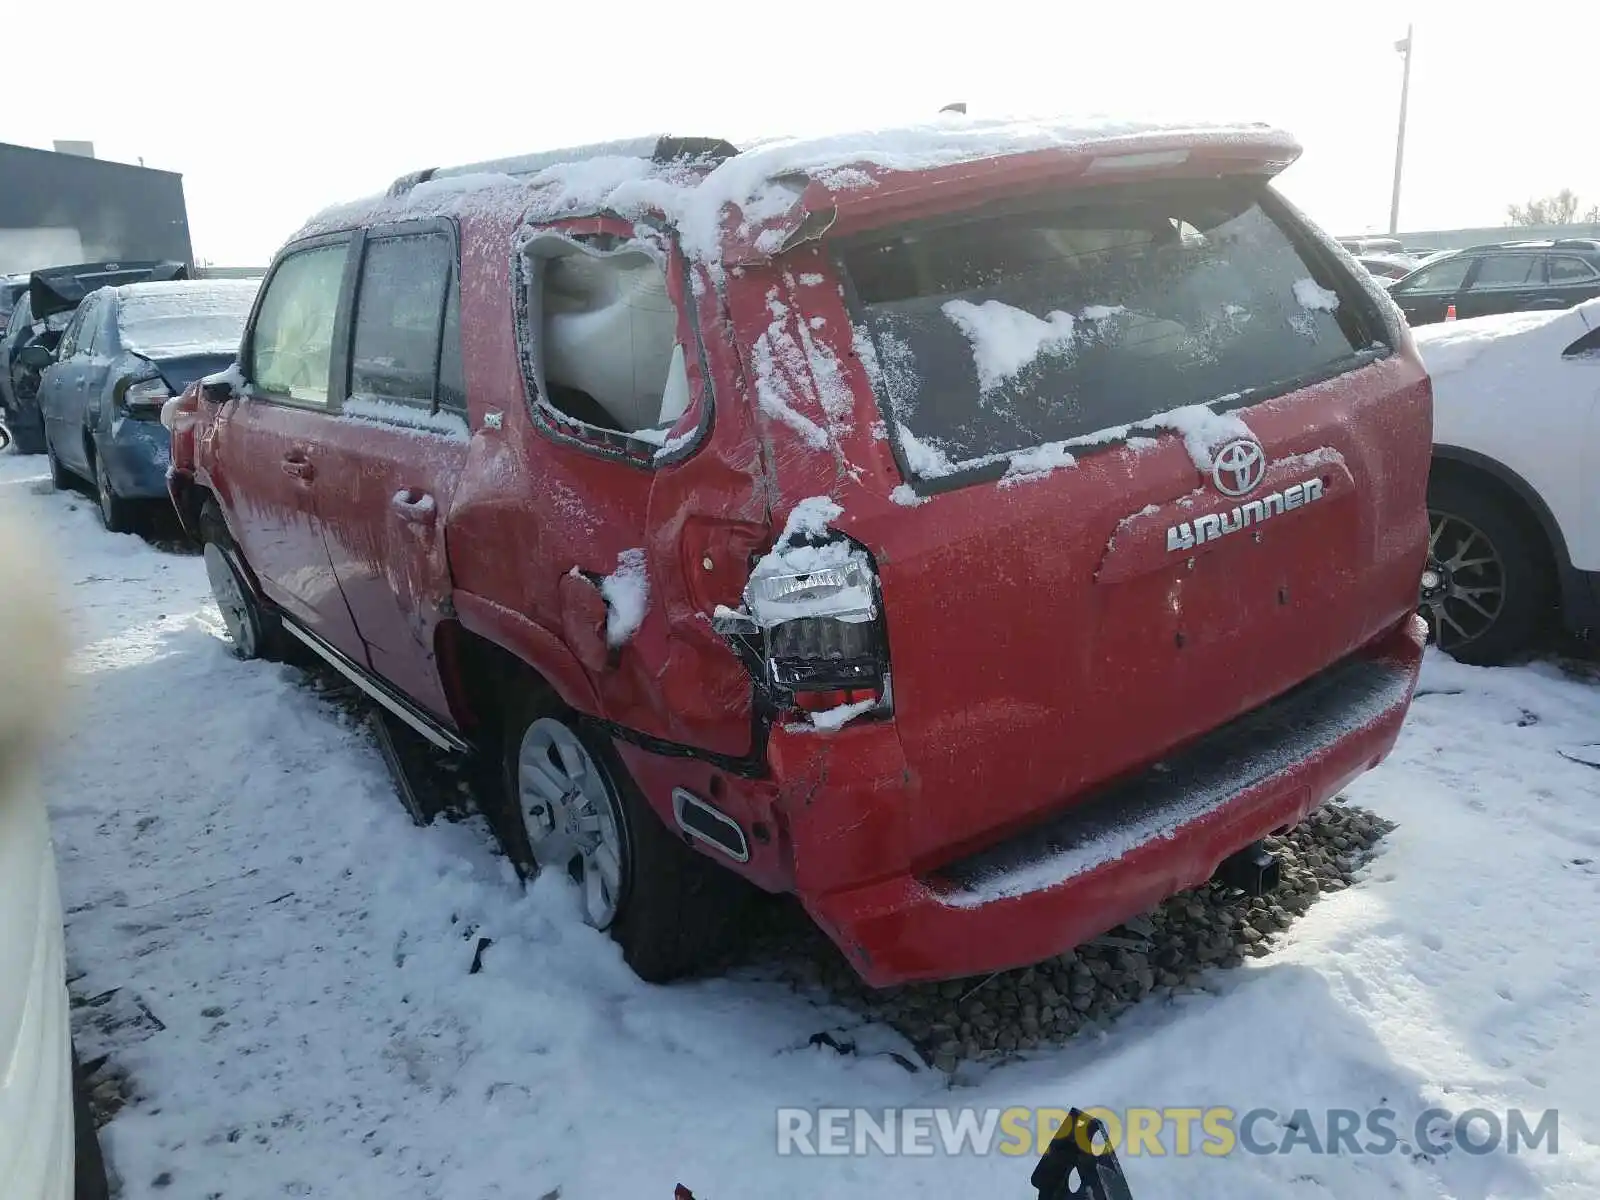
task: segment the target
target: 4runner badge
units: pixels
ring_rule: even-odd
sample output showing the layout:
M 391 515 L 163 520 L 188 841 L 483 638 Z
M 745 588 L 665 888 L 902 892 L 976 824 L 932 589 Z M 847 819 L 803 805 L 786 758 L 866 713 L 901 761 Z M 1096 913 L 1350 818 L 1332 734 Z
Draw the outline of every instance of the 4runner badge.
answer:
M 1167 548 L 1169 552 L 1185 551 L 1277 516 L 1287 511 L 1300 508 L 1324 497 L 1324 484 L 1321 478 L 1312 478 L 1235 507 L 1226 512 L 1209 514 L 1169 527 L 1167 534 Z

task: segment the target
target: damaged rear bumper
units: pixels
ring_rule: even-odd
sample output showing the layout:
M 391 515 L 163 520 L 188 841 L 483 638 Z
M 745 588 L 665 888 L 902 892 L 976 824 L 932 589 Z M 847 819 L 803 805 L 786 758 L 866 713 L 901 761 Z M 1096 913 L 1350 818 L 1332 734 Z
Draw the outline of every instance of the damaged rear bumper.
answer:
M 1211 877 L 1220 862 L 1246 845 L 1294 824 L 1388 754 L 1396 741 L 1420 669 L 1425 629 L 1413 616 L 1367 650 L 1234 721 L 1139 775 L 997 845 L 924 874 L 908 872 L 831 890 L 806 887 L 806 862 L 795 861 L 797 890 L 813 917 L 839 945 L 865 980 L 876 986 L 975 975 L 1034 963 L 1059 954 Z

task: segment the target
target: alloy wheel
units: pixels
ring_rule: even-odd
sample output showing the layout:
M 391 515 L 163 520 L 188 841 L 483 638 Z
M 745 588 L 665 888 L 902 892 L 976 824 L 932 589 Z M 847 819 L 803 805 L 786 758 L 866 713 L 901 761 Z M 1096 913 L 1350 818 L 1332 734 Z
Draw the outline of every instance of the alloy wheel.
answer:
M 535 720 L 522 737 L 517 760 L 518 798 L 533 857 L 539 869 L 565 870 L 580 885 L 586 922 L 603 931 L 615 920 L 622 898 L 623 867 L 627 847 L 620 807 L 610 779 L 571 727 L 552 717 Z
M 1451 652 L 1481 637 L 1491 629 L 1500 616 L 1505 600 L 1505 568 L 1492 541 L 1471 522 L 1444 512 L 1430 511 L 1430 538 L 1426 565 L 1421 579 L 1419 608 L 1429 625 L 1430 637 L 1441 650 Z
M 207 541 L 204 547 L 203 556 L 207 574 L 216 603 L 238 654 L 247 659 L 255 656 L 257 649 L 257 635 L 256 624 L 252 619 L 251 602 L 237 573 L 224 552 L 215 542 Z

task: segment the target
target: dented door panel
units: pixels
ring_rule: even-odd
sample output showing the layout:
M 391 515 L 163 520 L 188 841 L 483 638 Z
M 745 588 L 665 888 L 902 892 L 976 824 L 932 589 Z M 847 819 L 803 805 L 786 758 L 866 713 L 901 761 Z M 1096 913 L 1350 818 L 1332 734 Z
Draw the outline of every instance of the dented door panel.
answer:
M 732 651 L 710 630 L 709 611 L 716 602 L 736 602 L 748 553 L 765 536 L 767 503 L 760 446 L 735 401 L 716 406 L 699 352 L 686 357 L 692 403 L 673 432 L 695 430 L 705 404 L 715 409 L 699 447 L 680 460 L 653 468 L 648 448 L 631 460 L 550 432 L 535 417 L 528 402 L 510 306 L 512 264 L 506 256 L 485 253 L 482 246 L 504 247 L 516 231 L 508 226 L 491 233 L 469 225 L 464 241 L 462 337 L 472 433 L 461 478 L 448 512 L 450 568 L 458 591 L 518 614 L 556 637 L 581 665 L 598 700 L 594 714 L 652 736 L 734 756 L 751 751 L 751 683 Z M 698 293 L 688 285 L 683 262 L 673 255 L 668 273 L 669 292 L 678 306 L 680 342 L 699 347 L 695 321 L 704 321 L 704 354 L 725 368 L 734 352 L 716 318 L 719 298 L 703 278 Z M 643 621 L 625 640 L 606 638 L 605 580 L 617 573 L 624 554 L 643 551 L 649 591 Z M 634 235 L 631 223 L 591 219 L 549 226 L 559 232 Z

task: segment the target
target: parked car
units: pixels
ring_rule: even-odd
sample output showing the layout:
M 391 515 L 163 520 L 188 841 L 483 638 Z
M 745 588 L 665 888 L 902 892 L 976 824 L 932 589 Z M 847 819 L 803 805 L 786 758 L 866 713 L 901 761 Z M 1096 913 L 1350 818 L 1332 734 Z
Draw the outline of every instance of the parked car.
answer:
M 25 273 L 0 276 L 0 331 L 3 331 L 19 297 L 27 291 L 28 277 Z
M 21 362 L 23 349 L 36 342 L 46 348 L 46 357 L 35 361 L 47 361 L 60 334 L 70 319 L 70 313 L 57 314 L 42 322 L 33 321 L 30 295 L 24 291 L 10 315 L 5 331 L 0 337 L 0 406 L 5 424 L 14 430 L 17 448 L 20 453 L 32 454 L 43 452 L 42 423 L 35 418 L 38 369 Z
M 1389 293 L 1414 327 L 1445 320 L 1453 306 L 1457 320 L 1496 314 L 1567 308 L 1600 295 L 1600 240 L 1564 239 L 1555 241 L 1515 242 L 1481 246 L 1436 257 L 1388 287 Z
M 95 1200 L 108 1194 L 99 1148 L 72 1056 L 61 904 L 47 813 L 37 774 L 45 742 L 61 697 L 65 641 L 58 619 L 59 601 L 41 567 L 41 552 L 6 511 L 0 509 L 0 629 L 5 648 L 0 654 L 0 1065 L 0 1162 L 5 1162 L 4 1193 L 8 1200 Z
M 1413 271 L 1417 265 L 1416 260 L 1404 255 L 1394 254 L 1367 254 L 1356 256 L 1356 261 L 1371 274 L 1386 286 L 1393 281 L 1403 277 Z
M 77 306 L 97 288 L 156 279 L 184 279 L 188 268 L 178 262 L 98 262 L 51 268 L 31 273 L 26 294 L 20 298 L 0 342 L 0 398 L 20 452 L 32 454 L 44 452 L 43 422 L 36 403 L 40 372 L 51 359 L 42 354 L 24 355 L 25 348 L 34 344 L 52 353 Z
M 1392 748 L 1417 675 L 1424 635 L 1415 596 L 1425 554 L 1430 385 L 1394 308 L 1268 182 L 1299 148 L 1270 129 L 1038 132 L 975 122 L 738 151 L 711 139 L 576 151 L 405 177 L 386 196 L 317 217 L 276 256 L 245 332 L 240 361 L 172 403 L 174 505 L 196 537 L 238 653 L 274 655 L 286 636 L 309 646 L 433 744 L 493 764 L 482 802 L 513 861 L 577 878 L 587 920 L 613 934 L 640 975 L 662 980 L 703 960 L 734 910 L 716 867 L 800 899 L 872 985 L 992 972 L 1058 954 L 1216 873 L 1260 891 L 1276 873 L 1257 840 L 1291 825 Z
M 242 329 L 259 285 L 253 281 L 209 280 L 137 283 L 95 290 L 76 310 L 40 380 L 37 399 L 53 481 L 61 488 L 78 479 L 93 484 L 105 527 L 118 533 L 133 528 L 141 504 L 167 501 L 166 471 L 170 463 L 170 437 L 158 418 L 165 402 L 202 376 L 221 370 L 237 356 Z
M 1395 237 L 1368 236 L 1353 238 L 1340 238 L 1339 243 L 1354 256 L 1392 254 L 1401 254 L 1405 252 L 1401 241 Z
M 1593 485 L 1595 459 L 1600 453 L 1600 299 L 1558 312 L 1503 315 L 1425 327 L 1415 337 L 1435 383 L 1435 445 L 1429 485 L 1430 555 L 1422 580 L 1422 609 L 1441 648 L 1465 662 L 1497 665 L 1529 649 L 1557 612 L 1568 629 L 1579 635 L 1600 626 L 1600 493 Z

